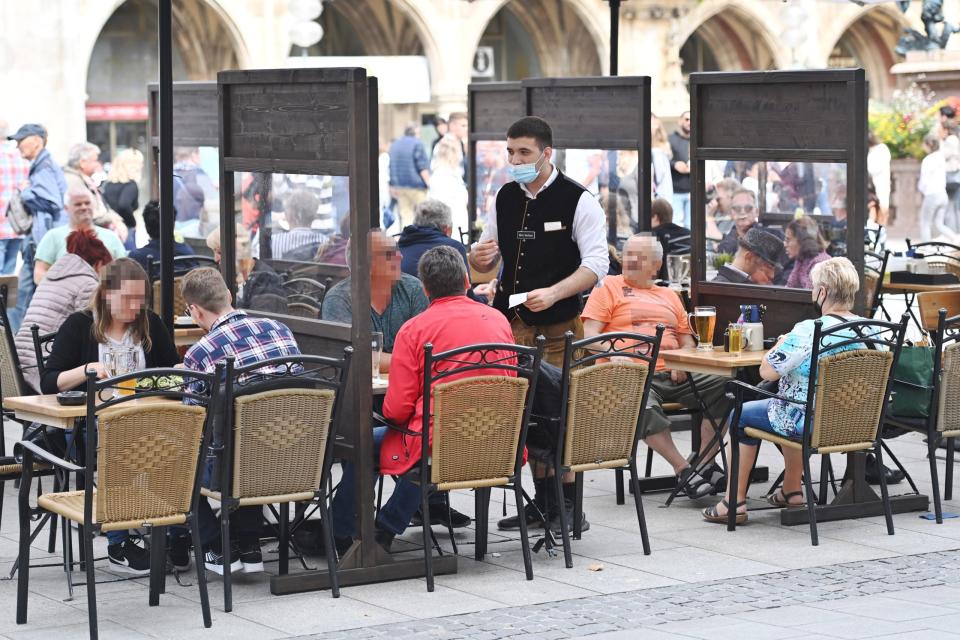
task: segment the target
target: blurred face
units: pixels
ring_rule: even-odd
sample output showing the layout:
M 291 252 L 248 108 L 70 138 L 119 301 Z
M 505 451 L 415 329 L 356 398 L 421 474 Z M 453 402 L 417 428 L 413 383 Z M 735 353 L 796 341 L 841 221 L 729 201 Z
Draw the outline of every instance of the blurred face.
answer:
M 31 161 L 36 158 L 39 154 L 43 147 L 43 141 L 41 137 L 36 135 L 31 135 L 19 141 L 17 147 L 24 159 Z
M 738 235 L 743 235 L 757 222 L 757 211 L 752 197 L 747 194 L 738 194 L 732 198 L 730 208 L 732 217 L 736 227 Z
M 623 274 L 628 281 L 635 283 L 646 284 L 655 280 L 660 269 L 662 261 L 657 255 L 659 241 L 653 237 L 642 237 L 629 240 L 624 247 L 623 260 Z
M 718 187 L 716 199 L 718 204 L 718 210 L 725 212 L 729 212 L 731 205 L 731 192 L 722 187 Z
M 401 275 L 401 256 L 393 239 L 379 234 L 371 234 L 371 281 L 376 282 L 387 283 L 391 285 L 399 280 Z
M 466 140 L 468 136 L 468 124 L 466 119 L 454 119 L 448 125 L 448 132 L 461 140 Z
M 772 284 L 776 275 L 776 269 L 772 265 L 761 259 L 751 252 L 747 251 L 746 255 L 747 261 L 747 271 L 752 282 L 756 284 Z
M 73 228 L 88 228 L 92 226 L 93 211 L 91 194 L 85 193 L 76 193 L 70 195 L 70 199 L 66 207 L 69 215 L 70 223 Z
M 80 171 L 86 176 L 90 176 L 102 170 L 102 166 L 96 153 L 92 153 L 80 161 L 79 166 Z
M 145 282 L 138 280 L 124 280 L 118 289 L 111 289 L 107 291 L 106 298 L 107 304 L 113 319 L 126 324 L 131 323 L 137 318 L 144 306 L 146 298 Z
M 685 135 L 689 135 L 691 128 L 691 123 L 690 116 L 689 112 L 684 112 L 686 113 L 682 114 L 679 120 L 680 129 Z
M 787 229 L 785 233 L 784 246 L 787 256 L 791 259 L 796 259 L 800 250 L 800 244 L 796 237 L 790 229 Z

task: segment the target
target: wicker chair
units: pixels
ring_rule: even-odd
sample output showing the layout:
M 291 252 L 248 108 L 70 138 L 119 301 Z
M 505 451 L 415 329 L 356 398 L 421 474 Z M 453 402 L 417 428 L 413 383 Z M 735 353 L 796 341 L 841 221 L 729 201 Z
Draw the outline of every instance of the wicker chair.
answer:
M 287 313 L 293 316 L 314 319 L 320 319 L 321 309 L 311 302 L 299 301 L 296 299 L 304 297 L 299 294 L 288 296 L 287 309 Z
M 220 365 L 212 375 L 177 369 L 152 369 L 97 382 L 95 372 L 87 373 L 86 425 L 98 425 L 85 430 L 83 466 L 71 463 L 26 440 L 16 445 L 24 463 L 19 496 L 20 516 L 19 569 L 16 624 L 26 624 L 29 587 L 30 522 L 34 511 L 28 506 L 33 477 L 32 464 L 36 458 L 54 466 L 62 473 L 77 473 L 81 490 L 45 493 L 37 499 L 39 510 L 71 520 L 78 525 L 85 564 L 90 638 L 97 638 L 96 588 L 93 555 L 93 538 L 103 532 L 144 527 L 151 531 L 151 565 L 149 605 L 159 605 L 159 594 L 164 591 L 166 527 L 185 524 L 191 530 L 204 626 L 212 625 L 197 520 L 201 466 L 209 434 L 209 408 L 217 404 L 217 387 L 223 371 Z M 148 375 L 156 376 L 154 387 L 141 393 L 112 397 L 121 383 Z M 65 526 L 64 567 L 72 591 L 71 527 Z M 177 376 L 183 380 L 174 387 L 159 387 L 162 376 Z
M 772 393 L 738 380 L 728 382 L 735 403 L 731 425 L 738 425 L 743 404 L 749 398 L 775 398 L 805 408 L 802 439 L 794 439 L 748 427 L 743 431 L 747 436 L 801 451 L 812 545 L 817 546 L 816 499 L 810 467 L 810 456 L 816 454 L 874 452 L 878 465 L 882 465 L 880 428 L 884 421 L 892 379 L 891 373 L 899 357 L 909 317 L 905 313 L 899 324 L 867 319 L 848 321 L 823 329 L 821 320 L 816 320 L 812 341 L 811 361 L 818 364 L 811 368 L 807 398 L 796 400 Z M 739 428 L 730 428 L 731 446 L 728 503 L 728 531 L 736 530 L 739 459 Z M 891 506 L 885 476 L 882 472 L 880 484 L 888 534 L 894 535 Z
M 562 475 L 567 472 L 575 472 L 579 488 L 583 472 L 605 469 L 629 469 L 644 553 L 649 554 L 650 548 L 643 508 L 636 459 L 640 433 L 638 427 L 641 411 L 645 405 L 652 378 L 649 372 L 655 365 L 664 328 L 659 324 L 655 336 L 627 333 L 608 333 L 574 342 L 572 332 L 566 333 L 564 364 L 562 375 L 562 393 L 554 468 L 557 496 L 562 496 Z M 565 508 L 559 508 L 566 567 L 573 567 L 570 540 L 570 525 Z M 580 536 L 581 508 L 579 491 L 574 516 L 575 538 Z
M 949 243 L 933 241 L 914 243 L 907 239 L 907 247 L 923 255 L 926 261 L 931 264 L 942 265 L 943 270 L 947 273 L 951 273 L 960 278 L 960 246 Z
M 45 372 L 45 365 L 51 351 L 58 332 L 53 332 L 41 335 L 39 326 L 35 324 L 30 327 L 39 377 L 42 379 Z
M 382 421 L 389 427 L 421 441 L 421 460 L 408 474 L 421 486 L 421 509 L 425 522 L 422 528 L 424 558 L 428 593 L 434 590 L 433 559 L 428 516 L 430 495 L 436 492 L 475 488 L 476 520 L 476 557 L 481 561 L 486 545 L 490 488 L 495 487 L 513 488 L 519 514 L 524 511 L 521 481 L 526 436 L 545 338 L 539 335 L 536 348 L 508 344 L 482 344 L 466 346 L 435 354 L 431 343 L 424 345 L 424 389 L 433 390 L 423 396 L 423 421 L 419 432 Z M 532 558 L 525 518 L 520 518 L 521 543 L 527 581 L 533 579 Z M 432 438 L 423 438 L 422 433 L 432 433 Z
M 878 311 L 882 311 L 884 318 L 889 322 L 890 318 L 882 304 L 882 293 L 890 252 L 885 250 L 882 255 L 865 250 L 864 261 L 864 288 L 866 317 L 875 318 Z
M 202 487 L 201 494 L 221 503 L 221 538 L 224 557 L 224 606 L 226 612 L 232 611 L 232 593 L 229 520 L 231 512 L 241 507 L 279 504 L 279 574 L 288 573 L 289 543 L 289 503 L 316 501 L 326 533 L 324 541 L 333 597 L 339 597 L 335 555 L 324 487 L 329 477 L 333 456 L 332 452 L 343 389 L 348 373 L 352 349 L 347 347 L 341 360 L 319 356 L 286 356 L 262 361 L 234 369 L 232 357 L 227 359 L 223 425 L 232 426 L 215 435 L 211 450 L 220 457 L 217 488 Z

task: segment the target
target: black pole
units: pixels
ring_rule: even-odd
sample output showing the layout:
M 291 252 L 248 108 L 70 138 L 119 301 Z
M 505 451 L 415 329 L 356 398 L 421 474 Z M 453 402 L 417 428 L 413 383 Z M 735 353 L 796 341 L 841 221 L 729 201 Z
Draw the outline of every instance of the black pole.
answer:
M 618 57 L 619 35 L 619 20 L 621 0 L 609 0 L 610 8 L 610 76 L 618 76 Z
M 173 90 L 172 71 L 172 35 L 171 0 L 158 0 L 159 78 L 159 106 L 158 110 L 159 140 L 159 190 L 160 212 L 160 242 L 161 316 L 172 335 L 174 314 L 184 310 L 173 310 L 174 287 L 173 262 L 174 222 L 173 199 L 173 139 L 172 94 Z

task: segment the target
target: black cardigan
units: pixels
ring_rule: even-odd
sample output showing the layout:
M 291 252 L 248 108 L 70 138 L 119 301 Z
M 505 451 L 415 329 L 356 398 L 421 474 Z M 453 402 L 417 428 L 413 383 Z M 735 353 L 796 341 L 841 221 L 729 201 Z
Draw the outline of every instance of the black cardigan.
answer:
M 114 211 L 120 215 L 126 225 L 131 228 L 136 228 L 136 220 L 134 216 L 134 212 L 138 207 L 138 187 L 136 181 L 130 181 L 123 183 L 117 183 L 107 182 L 102 185 L 102 194 L 105 201 Z
M 57 333 L 52 350 L 46 364 L 46 369 L 41 381 L 41 391 L 45 394 L 58 393 L 57 380 L 62 372 L 87 364 L 99 361 L 99 345 L 93 334 L 93 319 L 91 311 L 80 311 L 72 314 L 65 320 Z M 148 322 L 152 348 L 144 354 L 147 368 L 174 366 L 181 361 L 173 341 L 161 319 L 153 311 L 148 311 Z M 83 390 L 82 384 L 78 389 Z

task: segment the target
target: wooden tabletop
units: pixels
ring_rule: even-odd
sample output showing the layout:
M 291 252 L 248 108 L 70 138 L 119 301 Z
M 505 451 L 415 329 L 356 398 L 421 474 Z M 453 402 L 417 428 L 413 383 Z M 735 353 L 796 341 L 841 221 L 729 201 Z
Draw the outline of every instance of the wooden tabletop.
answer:
M 378 380 L 372 380 L 372 390 L 374 396 L 381 395 L 385 395 L 388 387 L 388 374 L 381 373 Z
M 196 327 L 183 327 L 174 329 L 174 341 L 176 346 L 192 346 L 206 333 L 202 328 L 194 326 Z
M 901 283 L 883 283 L 883 291 L 889 293 L 916 293 L 929 292 L 952 291 L 960 291 L 960 284 L 925 285 L 923 284 Z
M 13 397 L 3 400 L 4 408 L 14 410 L 15 416 L 19 419 L 68 430 L 73 428 L 76 419 L 86 416 L 86 403 L 78 405 L 61 405 L 56 398 L 56 394 Z M 135 406 L 148 403 L 163 402 L 170 402 L 168 398 L 154 396 L 133 400 L 122 406 Z
M 740 368 L 759 366 L 767 350 L 749 351 L 744 351 L 735 354 L 726 352 L 720 347 L 714 347 L 713 351 L 699 350 L 694 347 L 661 351 L 659 355 L 664 361 L 668 369 L 675 369 L 689 372 L 730 377 L 734 377 Z

